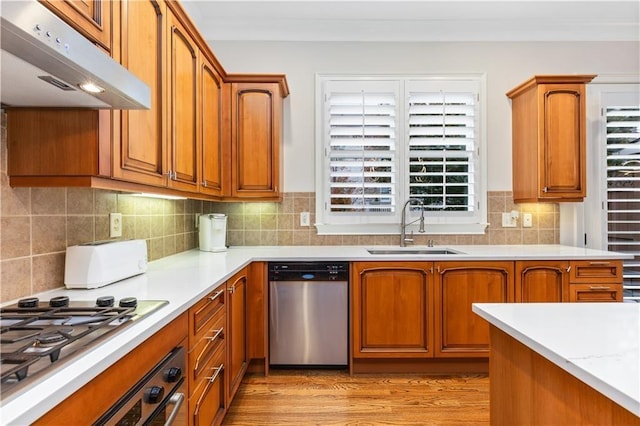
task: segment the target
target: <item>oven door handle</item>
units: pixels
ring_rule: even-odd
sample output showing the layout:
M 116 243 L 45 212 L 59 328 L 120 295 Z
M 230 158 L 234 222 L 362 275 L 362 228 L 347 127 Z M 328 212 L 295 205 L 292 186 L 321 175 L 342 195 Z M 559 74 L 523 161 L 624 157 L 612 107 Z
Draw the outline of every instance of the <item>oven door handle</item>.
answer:
M 174 405 L 174 407 L 171 413 L 168 417 L 166 423 L 165 421 L 165 426 L 169 426 L 172 425 L 178 414 L 183 403 L 185 398 L 184 393 L 176 393 L 172 395 L 167 404 L 167 406 Z

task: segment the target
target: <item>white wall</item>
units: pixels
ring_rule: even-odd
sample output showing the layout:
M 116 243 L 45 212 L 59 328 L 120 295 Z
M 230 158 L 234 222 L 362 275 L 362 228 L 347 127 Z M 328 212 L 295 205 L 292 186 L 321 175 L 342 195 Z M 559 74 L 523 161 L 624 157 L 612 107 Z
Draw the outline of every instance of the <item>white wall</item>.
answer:
M 228 73 L 286 73 L 291 93 L 285 104 L 284 155 L 285 192 L 314 192 L 314 145 L 315 73 L 385 74 L 486 73 L 488 96 L 488 191 L 511 191 L 511 127 L 510 103 L 504 93 L 535 74 L 640 74 L 640 42 L 612 42 L 450 43 L 348 43 L 330 42 L 234 42 L 210 41 L 214 53 Z

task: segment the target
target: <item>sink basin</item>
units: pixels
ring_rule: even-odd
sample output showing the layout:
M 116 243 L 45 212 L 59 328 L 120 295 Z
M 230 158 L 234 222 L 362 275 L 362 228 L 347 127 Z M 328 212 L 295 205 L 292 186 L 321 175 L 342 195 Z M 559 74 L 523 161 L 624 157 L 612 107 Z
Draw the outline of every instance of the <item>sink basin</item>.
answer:
M 402 248 L 398 247 L 400 248 L 367 249 L 368 252 L 373 255 L 447 255 L 466 254 L 461 252 L 447 248 Z

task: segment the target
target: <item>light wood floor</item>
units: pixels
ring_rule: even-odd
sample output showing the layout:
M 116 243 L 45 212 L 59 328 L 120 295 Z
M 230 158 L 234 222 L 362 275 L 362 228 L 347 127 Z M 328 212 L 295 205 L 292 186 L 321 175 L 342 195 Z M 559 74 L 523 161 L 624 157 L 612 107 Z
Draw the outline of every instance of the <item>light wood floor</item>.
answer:
M 226 416 L 224 425 L 489 425 L 489 380 L 487 375 L 443 376 L 408 375 L 358 375 L 351 378 L 346 371 L 324 370 L 278 370 L 272 369 L 268 377 L 253 373 L 247 374 Z

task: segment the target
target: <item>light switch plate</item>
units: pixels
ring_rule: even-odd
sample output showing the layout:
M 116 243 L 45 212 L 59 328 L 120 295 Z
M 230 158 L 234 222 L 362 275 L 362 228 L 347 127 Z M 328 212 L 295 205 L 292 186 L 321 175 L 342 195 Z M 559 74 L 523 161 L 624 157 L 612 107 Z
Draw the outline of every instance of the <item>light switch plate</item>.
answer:
M 109 217 L 110 227 L 110 238 L 122 237 L 122 213 L 110 213 Z
M 522 226 L 526 228 L 532 227 L 532 214 L 530 213 L 523 213 L 523 217 Z
M 517 225 L 517 219 L 512 216 L 512 213 L 508 212 L 503 212 L 502 215 L 502 227 L 516 227 Z
M 310 226 L 310 213 L 308 212 L 301 212 L 300 215 L 300 226 L 304 226 L 306 227 Z

